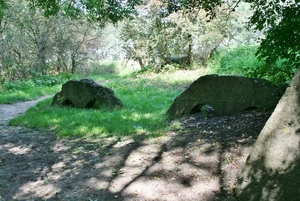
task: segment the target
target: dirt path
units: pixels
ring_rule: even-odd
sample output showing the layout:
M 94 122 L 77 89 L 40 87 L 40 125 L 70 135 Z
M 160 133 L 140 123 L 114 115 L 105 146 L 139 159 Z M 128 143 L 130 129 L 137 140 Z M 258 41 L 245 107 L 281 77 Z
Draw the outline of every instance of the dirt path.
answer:
M 235 200 L 231 194 L 238 171 L 251 149 L 252 145 L 271 112 L 261 112 L 249 111 L 235 116 L 207 118 L 200 115 L 196 115 L 180 119 L 183 129 L 168 133 L 163 138 L 148 140 L 140 140 L 108 138 L 90 139 L 58 139 L 49 131 L 44 131 L 19 127 L 7 126 L 8 120 L 22 114 L 30 107 L 35 105 L 38 101 L 30 101 L 11 105 L 0 105 L 0 201 L 23 200 L 88 201 L 110 201 L 114 200 L 139 201 L 157 200 L 176 201 L 194 201 Z

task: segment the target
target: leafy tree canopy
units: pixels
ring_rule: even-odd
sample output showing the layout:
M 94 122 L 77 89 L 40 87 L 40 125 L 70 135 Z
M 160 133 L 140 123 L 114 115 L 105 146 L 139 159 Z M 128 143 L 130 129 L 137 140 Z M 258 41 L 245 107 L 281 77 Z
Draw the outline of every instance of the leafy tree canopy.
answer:
M 300 63 L 300 25 L 300 0 L 274 0 L 270 1 L 260 0 L 248 0 L 252 3 L 252 7 L 254 10 L 254 14 L 250 20 L 250 24 L 254 26 L 255 29 L 259 30 L 264 31 L 266 37 L 262 40 L 261 45 L 258 52 L 258 57 L 266 59 L 267 62 L 272 63 L 276 62 L 277 59 L 286 59 L 291 66 L 295 66 Z
M 214 11 L 216 7 L 221 5 L 223 1 L 221 0 L 205 0 L 201 1 L 197 0 L 162 0 L 167 6 L 167 13 L 169 13 L 176 12 L 180 10 L 185 9 L 192 11 L 194 11 L 196 7 L 196 9 L 202 9 L 206 11 L 207 11 L 208 15 L 213 16 L 215 16 L 215 12 Z
M 47 16 L 56 15 L 60 12 L 66 15 L 76 19 L 80 16 L 85 15 L 89 20 L 96 21 L 103 24 L 110 22 L 115 23 L 125 18 L 130 18 L 135 12 L 135 6 L 140 4 L 142 0 L 125 0 L 127 1 L 121 0 L 27 0 L 32 9 L 39 8 L 44 11 L 44 15 Z M 0 0 L 0 19 L 3 15 L 3 10 L 8 7 L 4 0 Z
M 279 59 L 284 59 L 291 66 L 296 67 L 300 62 L 300 9 L 300 0 L 244 0 L 247 2 L 252 4 L 252 8 L 254 12 L 249 22 L 249 26 L 253 26 L 257 30 L 263 31 L 266 37 L 261 39 L 261 44 L 258 50 L 257 55 L 271 65 L 275 63 Z M 202 1 L 192 0 L 164 0 L 167 4 L 168 12 L 172 12 L 185 9 L 192 11 L 199 9 L 203 9 L 207 11 L 210 16 L 214 18 L 214 9 L 225 1 L 217 0 L 206 0 Z M 232 4 L 230 12 L 234 12 L 235 9 L 242 0 L 228 0 L 228 2 Z
M 295 66 L 300 63 L 299 59 L 300 51 L 300 28 L 299 24 L 300 20 L 300 0 L 244 0 L 251 3 L 254 13 L 250 20 L 250 25 L 259 30 L 264 31 L 266 37 L 262 39 L 261 45 L 258 52 L 258 56 L 265 59 L 269 63 L 274 63 L 278 59 L 286 59 L 290 65 Z M 70 16 L 76 18 L 79 14 L 83 14 L 91 20 L 102 23 L 119 21 L 125 18 L 130 18 L 135 12 L 135 6 L 145 3 L 150 0 L 28 0 L 33 8 L 38 7 L 43 9 L 46 15 L 54 15 L 61 11 Z M 225 0 L 153 0 L 163 4 L 162 10 L 162 14 L 167 15 L 180 10 L 186 10 L 192 12 L 196 12 L 200 9 L 204 9 L 210 17 L 214 17 L 216 8 L 222 4 Z M 243 0 L 226 0 L 231 6 L 229 12 L 233 12 L 237 5 Z M 3 11 L 7 6 L 4 0 L 0 0 L 0 19 L 3 15 Z
M 7 9 L 7 5 L 5 1 L 6 0 L 0 0 L 0 21 L 4 15 L 4 10 Z

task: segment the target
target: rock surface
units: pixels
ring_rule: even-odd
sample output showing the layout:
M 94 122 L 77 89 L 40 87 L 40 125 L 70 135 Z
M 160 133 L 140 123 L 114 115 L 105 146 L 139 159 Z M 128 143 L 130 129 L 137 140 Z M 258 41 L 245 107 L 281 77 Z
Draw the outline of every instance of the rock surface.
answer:
M 267 109 L 274 108 L 278 102 L 282 94 L 278 88 L 269 81 L 262 79 L 249 78 L 238 76 L 229 76 L 207 75 L 201 77 L 191 84 L 189 88 L 177 97 L 167 112 L 172 117 L 178 117 L 199 112 L 200 112 L 202 107 L 208 105 L 212 107 L 215 115 L 230 115 L 249 109 Z
M 251 152 L 239 175 L 236 187 L 236 193 L 239 200 L 256 201 L 280 201 L 293 200 L 295 201 L 300 199 L 300 125 L 300 103 L 299 99 L 300 95 L 300 71 L 299 69 L 286 91 L 269 119 L 265 125 L 253 147 Z
M 123 107 L 123 104 L 119 98 L 115 94 L 113 90 L 102 85 L 98 84 L 91 79 L 84 79 L 80 80 L 71 80 L 63 84 L 61 91 L 57 93 L 54 97 L 51 105 L 68 106 L 72 106 L 80 108 L 92 108 L 97 105 L 100 107 L 104 106 L 111 108 L 119 107 Z

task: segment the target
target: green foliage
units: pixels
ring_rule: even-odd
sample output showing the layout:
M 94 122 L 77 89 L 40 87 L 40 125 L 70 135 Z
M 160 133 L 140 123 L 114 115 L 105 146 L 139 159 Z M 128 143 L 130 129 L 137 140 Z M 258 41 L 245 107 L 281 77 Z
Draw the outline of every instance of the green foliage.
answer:
M 117 74 L 118 70 L 118 66 L 120 66 L 120 64 L 116 61 L 111 61 L 107 62 L 102 62 L 96 66 L 93 70 L 92 74 L 98 74 L 102 75 L 104 74 L 109 75 L 113 75 Z
M 70 79 L 72 76 L 71 74 L 65 73 L 57 75 L 58 76 L 46 75 L 38 74 L 34 73 L 34 75 L 32 78 L 32 79 L 25 81 L 20 80 L 10 81 L 4 81 L 0 89 L 4 90 L 5 91 L 10 91 L 14 90 L 15 91 L 20 90 L 24 90 L 36 87 L 49 87 L 61 84 L 65 81 Z
M 155 72 L 154 69 L 154 65 L 148 65 L 146 66 L 145 66 L 139 70 L 137 71 L 132 73 L 133 76 L 143 74 L 154 73 Z
M 90 20 L 98 21 L 102 25 L 106 24 L 107 22 L 111 22 L 115 23 L 123 19 L 132 17 L 135 12 L 134 7 L 142 2 L 139 0 L 120 1 L 112 0 L 94 0 L 80 1 L 80 3 L 72 1 L 60 1 L 38 0 L 28 0 L 32 8 L 35 9 L 39 8 L 44 11 L 44 15 L 48 17 L 53 15 L 57 15 L 60 13 L 66 14 L 72 18 L 77 19 L 81 16 L 85 16 Z
M 201 1 L 180 0 L 166 0 L 165 3 L 167 11 L 166 14 L 167 15 L 173 12 L 177 12 L 181 10 L 187 10 L 191 12 L 195 12 L 195 10 L 199 10 L 202 9 L 206 11 L 209 16 L 214 17 L 216 13 L 216 7 L 221 6 L 223 2 L 224 1 L 219 0 Z
M 62 77 L 58 76 L 55 76 L 47 75 L 38 74 L 36 75 L 32 78 L 32 82 L 33 82 L 35 86 L 40 87 L 51 86 L 49 87 L 59 84 L 61 84 L 63 81 Z
M 31 88 L 35 86 L 33 82 L 31 81 L 25 81 L 18 80 L 14 81 L 5 81 L 2 86 L 2 89 L 7 91 L 16 90 L 25 90 Z
M 168 64 L 164 65 L 148 65 L 144 67 L 138 71 L 133 72 L 131 75 L 136 76 L 136 75 L 140 75 L 152 73 L 159 73 L 174 72 L 178 70 L 182 69 L 182 66 L 178 64 Z
M 256 50 L 257 52 L 257 47 L 255 46 L 243 46 L 239 47 L 230 49 L 225 49 L 218 52 L 210 59 L 207 66 L 212 69 L 213 69 L 214 73 L 220 74 L 233 75 L 241 75 L 249 77 L 257 77 L 261 76 L 258 71 L 265 64 L 263 61 L 259 61 L 255 56 Z
M 283 86 L 289 83 L 296 72 L 298 66 L 290 65 L 289 66 L 289 61 L 285 59 L 278 59 L 274 62 L 276 63 L 267 64 L 267 63 L 260 69 L 262 76 L 260 77 L 267 79 L 277 85 L 282 86 L 283 84 Z
M 36 74 L 49 74 L 65 72 L 76 73 L 86 73 L 92 64 L 98 63 L 100 59 L 100 55 L 104 54 L 104 45 L 99 46 L 100 41 L 104 41 L 101 37 L 101 30 L 97 24 L 90 22 L 85 18 L 72 21 L 65 15 L 61 14 L 45 18 L 40 10 L 31 8 L 26 1 L 12 0 L 6 3 L 10 6 L 5 12 L 5 14 L 0 24 L 1 35 L 0 48 L 0 82 L 7 80 L 12 80 L 27 79 Z M 45 78 L 39 78 L 37 81 L 38 83 Z
M 26 101 L 33 100 L 45 95 L 52 94 L 53 94 L 59 91 L 61 87 L 62 86 L 58 85 L 53 87 L 30 87 L 27 85 L 23 85 L 20 90 L 13 89 L 15 90 L 10 90 L 6 91 L 0 90 L 0 104 L 6 103 L 4 104 L 9 104 L 21 101 Z
M 70 79 L 73 78 L 73 75 L 67 73 L 63 73 L 57 76 L 43 75 L 37 75 L 31 79 L 23 81 L 19 80 L 11 81 L 5 81 L 0 87 L 0 103 L 13 103 L 19 101 L 26 101 L 36 99 L 41 96 L 58 92 L 61 88 L 61 84 Z
M 7 3 L 6 4 L 5 0 L 0 0 L 0 22 L 1 20 L 2 19 L 4 15 L 4 11 L 8 8 Z M 1 195 L 0 198 L 1 200 Z
M 252 6 L 255 12 L 254 13 L 250 20 L 250 25 L 253 25 L 255 29 L 264 31 L 265 37 L 260 41 L 262 41 L 257 53 L 258 57 L 265 59 L 268 64 L 273 65 L 277 65 L 278 60 L 285 60 L 290 68 L 298 68 L 300 61 L 300 45 L 298 41 L 300 40 L 300 27 L 299 25 L 300 21 L 299 12 L 300 6 L 298 1 L 289 0 L 283 1 L 277 0 L 271 1 L 251 0 Z M 282 73 L 286 75 L 286 71 Z
M 296 68 L 291 67 L 287 64 L 286 60 L 282 60 L 278 59 L 275 64 L 269 64 L 262 60 L 258 59 L 255 55 L 257 51 L 258 46 L 242 46 L 236 48 L 225 50 L 220 51 L 211 58 L 208 63 L 208 67 L 212 69 L 213 73 L 224 75 L 239 75 L 248 77 L 259 78 L 263 78 L 268 80 L 272 82 L 277 85 L 282 85 L 290 82 L 291 79 L 295 72 Z
M 259 75 L 261 70 L 256 70 L 251 68 L 247 74 L 253 74 L 257 76 L 263 76 L 278 83 L 286 82 L 290 77 L 291 72 L 294 72 L 300 63 L 300 42 L 296 42 L 300 40 L 300 25 L 299 10 L 300 6 L 299 1 L 289 0 L 283 0 L 285 1 L 277 0 L 268 1 L 262 0 L 247 0 L 246 2 L 251 3 L 251 7 L 254 12 L 249 21 L 249 27 L 252 27 L 256 30 L 263 31 L 265 37 L 261 37 L 261 44 L 256 55 L 260 58 L 266 61 L 266 66 L 260 69 L 265 69 L 262 75 Z M 222 2 L 218 0 L 208 1 L 195 1 L 177 0 L 179 1 L 167 0 L 167 9 L 166 16 L 175 11 L 186 10 L 188 12 L 192 12 L 196 10 L 202 9 L 206 10 L 211 17 L 214 18 L 216 13 L 217 8 Z M 242 1 L 236 1 L 232 3 L 231 9 L 227 9 L 231 15 L 235 11 L 237 6 L 241 4 Z M 281 64 L 283 60 L 287 64 L 281 65 Z M 271 72 L 267 72 L 267 70 L 271 70 Z
M 227 44 L 232 44 L 233 41 L 238 44 L 253 43 L 255 34 L 248 30 L 246 32 L 245 22 L 251 13 L 248 4 L 243 4 L 242 9 L 238 9 L 229 16 L 229 14 L 232 4 L 225 4 L 215 9 L 218 14 L 214 19 L 209 19 L 206 12 L 202 10 L 194 13 L 189 11 L 184 8 L 176 13 L 169 13 L 166 17 L 163 13 L 167 11 L 161 8 L 167 5 L 158 3 L 149 2 L 145 11 L 131 20 L 124 23 L 121 35 L 124 44 L 123 47 L 126 51 L 129 57 L 138 61 L 142 67 L 149 65 L 153 66 L 156 72 L 158 67 L 167 64 L 171 64 L 176 63 L 181 64 L 184 68 L 192 63 L 192 59 L 200 66 L 205 65 L 206 61 L 225 39 Z M 185 5 L 193 2 L 183 1 Z M 204 3 L 199 1 L 199 5 Z

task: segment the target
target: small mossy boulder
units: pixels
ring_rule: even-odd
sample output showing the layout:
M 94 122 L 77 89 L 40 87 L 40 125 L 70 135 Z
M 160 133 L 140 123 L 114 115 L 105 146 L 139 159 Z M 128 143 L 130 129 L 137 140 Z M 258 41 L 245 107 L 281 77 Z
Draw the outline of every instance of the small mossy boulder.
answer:
M 79 108 L 109 107 L 110 108 L 123 107 L 123 103 L 115 94 L 113 90 L 107 87 L 101 85 L 95 82 L 91 79 L 83 79 L 79 80 L 71 80 L 62 85 L 62 90 L 55 95 L 52 101 L 51 105 L 66 106 L 71 106 Z

